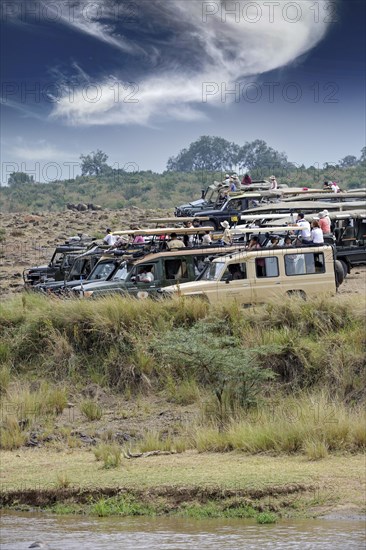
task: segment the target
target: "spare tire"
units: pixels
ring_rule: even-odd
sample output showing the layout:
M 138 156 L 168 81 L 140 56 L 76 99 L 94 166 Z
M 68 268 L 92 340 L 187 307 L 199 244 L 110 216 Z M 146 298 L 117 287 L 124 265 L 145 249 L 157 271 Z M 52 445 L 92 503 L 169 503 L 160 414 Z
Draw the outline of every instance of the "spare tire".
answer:
M 335 271 L 336 285 L 337 289 L 343 282 L 345 277 L 344 275 L 344 271 L 342 263 L 340 260 L 335 260 Z

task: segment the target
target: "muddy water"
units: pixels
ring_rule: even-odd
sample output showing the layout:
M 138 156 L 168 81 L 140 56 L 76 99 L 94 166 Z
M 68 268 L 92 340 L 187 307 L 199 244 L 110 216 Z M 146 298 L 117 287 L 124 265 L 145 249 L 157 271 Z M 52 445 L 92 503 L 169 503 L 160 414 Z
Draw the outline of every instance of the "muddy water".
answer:
M 50 549 L 85 550 L 136 550 L 141 549 L 158 550 L 174 550 L 185 549 L 200 550 L 211 549 L 228 550 L 243 549 L 247 550 L 260 549 L 343 550 L 360 550 L 366 548 L 365 531 L 365 522 L 361 519 L 335 519 L 283 521 L 275 525 L 258 525 L 248 520 L 194 520 L 171 518 L 117 518 L 63 517 L 35 514 L 5 513 L 1 520 L 1 550 L 20 550 L 28 548 L 31 543 L 37 540 L 47 542 Z

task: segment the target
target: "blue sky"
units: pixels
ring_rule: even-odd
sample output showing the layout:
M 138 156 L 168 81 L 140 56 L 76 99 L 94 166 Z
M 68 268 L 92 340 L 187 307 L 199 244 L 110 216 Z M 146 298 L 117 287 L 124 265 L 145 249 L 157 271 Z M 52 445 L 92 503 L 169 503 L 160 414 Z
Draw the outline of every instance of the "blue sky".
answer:
M 295 2 L 238 0 L 233 2 L 186 0 L 95 0 L 60 0 L 49 2 L 12 0 L 1 3 L 2 36 L 1 41 L 1 137 L 2 183 L 6 182 L 9 171 L 20 170 L 33 174 L 36 180 L 50 181 L 58 177 L 71 177 L 79 173 L 78 156 L 100 148 L 109 155 L 109 164 L 130 169 L 163 171 L 169 156 L 174 155 L 202 135 L 217 135 L 240 144 L 262 138 L 273 148 L 286 152 L 291 161 L 308 165 L 336 162 L 347 154 L 359 155 L 365 143 L 365 2 L 358 0 L 299 0 Z

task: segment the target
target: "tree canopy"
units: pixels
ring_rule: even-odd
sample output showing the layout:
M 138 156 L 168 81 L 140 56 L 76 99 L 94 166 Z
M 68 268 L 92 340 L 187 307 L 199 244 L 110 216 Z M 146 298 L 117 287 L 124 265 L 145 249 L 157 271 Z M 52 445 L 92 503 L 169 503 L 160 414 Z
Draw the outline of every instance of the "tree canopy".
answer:
M 256 140 L 252 142 L 247 142 L 241 146 L 233 142 L 230 142 L 220 137 L 202 136 L 186 149 L 181 150 L 176 157 L 170 157 L 167 164 L 167 171 L 188 172 L 200 170 L 221 171 L 232 170 L 235 166 L 242 170 L 251 170 L 265 167 L 269 170 L 294 167 L 288 160 L 286 154 L 275 150 L 267 145 L 265 141 L 261 140 Z
M 11 186 L 18 184 L 29 183 L 34 183 L 34 179 L 33 176 L 29 176 L 27 173 L 21 172 L 12 172 L 9 177 L 8 180 L 8 185 Z
M 81 164 L 80 162 L 81 170 L 83 176 L 88 175 L 92 176 L 95 175 L 97 176 L 111 169 L 107 164 L 108 155 L 100 150 L 98 149 L 96 152 L 92 151 L 89 155 L 80 155 Z

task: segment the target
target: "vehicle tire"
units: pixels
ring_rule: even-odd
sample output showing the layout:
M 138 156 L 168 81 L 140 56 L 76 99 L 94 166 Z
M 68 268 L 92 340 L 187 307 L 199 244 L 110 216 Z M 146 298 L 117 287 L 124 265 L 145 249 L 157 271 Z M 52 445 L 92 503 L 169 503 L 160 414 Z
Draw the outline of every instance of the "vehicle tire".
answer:
M 307 300 L 306 293 L 302 290 L 289 290 L 288 292 L 287 290 L 287 295 L 291 297 L 300 298 L 305 301 Z
M 342 265 L 344 273 L 344 278 L 346 278 L 349 272 L 349 268 L 347 263 L 343 260 L 339 260 Z
M 343 282 L 345 277 L 344 274 L 344 269 L 341 261 L 339 260 L 335 260 L 335 271 L 336 285 L 337 289 Z

